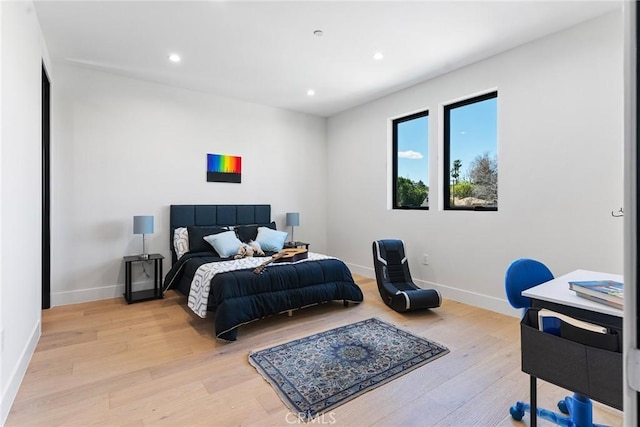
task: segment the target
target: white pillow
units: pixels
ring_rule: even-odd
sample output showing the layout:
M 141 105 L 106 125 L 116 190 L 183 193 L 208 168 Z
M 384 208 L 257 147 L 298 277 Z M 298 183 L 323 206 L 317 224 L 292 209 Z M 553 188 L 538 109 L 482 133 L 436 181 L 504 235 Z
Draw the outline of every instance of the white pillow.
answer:
M 180 259 L 189 249 L 188 229 L 185 227 L 179 227 L 174 230 L 174 236 L 173 240 L 174 250 L 178 259 Z
M 229 257 L 236 254 L 238 250 L 243 244 L 237 237 L 234 231 L 228 231 L 220 233 L 206 236 L 203 239 L 212 246 L 219 255 L 223 258 Z
M 288 233 L 281 231 L 274 230 L 270 228 L 266 227 L 258 227 L 258 232 L 255 241 L 259 243 L 263 251 L 279 251 L 283 249 L 284 243 Z

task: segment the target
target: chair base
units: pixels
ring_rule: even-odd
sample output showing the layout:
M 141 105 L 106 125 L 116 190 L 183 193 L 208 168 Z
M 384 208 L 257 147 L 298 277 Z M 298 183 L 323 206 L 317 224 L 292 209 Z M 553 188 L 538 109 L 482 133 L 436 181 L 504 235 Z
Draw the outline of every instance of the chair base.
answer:
M 558 402 L 558 408 L 567 416 L 553 412 L 543 408 L 537 408 L 536 412 L 537 416 L 560 426 L 575 427 L 608 427 L 600 424 L 594 424 L 592 418 L 592 403 L 590 399 L 583 395 L 576 393 L 571 397 L 567 396 L 565 399 Z M 510 408 L 510 413 L 513 419 L 517 421 L 521 421 L 525 414 L 531 412 L 530 404 L 520 401 Z
M 422 289 L 419 288 L 405 291 L 398 291 L 394 296 L 388 296 L 386 300 L 383 297 L 383 300 L 389 307 L 398 312 L 404 312 L 436 308 L 440 306 L 442 301 L 442 297 L 438 291 L 433 289 Z

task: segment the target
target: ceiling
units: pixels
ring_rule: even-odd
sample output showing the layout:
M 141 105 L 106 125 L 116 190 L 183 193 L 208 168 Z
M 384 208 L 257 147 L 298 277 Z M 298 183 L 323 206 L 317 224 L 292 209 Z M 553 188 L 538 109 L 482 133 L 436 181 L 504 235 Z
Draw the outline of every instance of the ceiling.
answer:
M 326 117 L 480 60 L 619 8 L 619 1 L 388 1 L 323 1 L 319 2 L 301 1 L 57 1 L 45 0 L 34 3 L 52 61 L 88 67 L 125 76 Z M 180 54 L 182 61 L 176 64 L 167 60 L 170 53 Z M 372 59 L 376 51 L 385 55 L 382 60 Z M 314 35 L 315 29 L 324 31 L 321 37 Z M 316 91 L 314 96 L 307 96 L 308 89 Z

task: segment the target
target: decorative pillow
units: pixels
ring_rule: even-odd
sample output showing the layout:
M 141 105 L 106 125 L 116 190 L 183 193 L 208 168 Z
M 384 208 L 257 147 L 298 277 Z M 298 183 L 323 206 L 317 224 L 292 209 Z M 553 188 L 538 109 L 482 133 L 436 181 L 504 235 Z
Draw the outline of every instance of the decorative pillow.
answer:
M 203 239 L 205 236 L 212 235 L 228 231 L 227 227 L 209 226 L 187 226 L 189 238 L 189 252 L 211 252 L 211 246 L 206 243 Z
M 238 239 L 245 243 L 249 243 L 251 241 L 255 241 L 257 236 L 258 231 L 258 227 L 267 227 L 276 230 L 276 222 L 272 222 L 269 224 L 262 224 L 242 225 L 236 226 L 232 229 L 236 232 Z
M 226 231 L 224 232 L 204 237 L 204 240 L 211 245 L 220 256 L 224 258 L 237 254 L 238 250 L 243 244 L 236 236 L 235 231 Z
M 261 247 L 264 251 L 279 251 L 283 249 L 284 243 L 288 233 L 281 231 L 274 230 L 270 228 L 266 227 L 258 227 L 258 232 L 255 241 L 259 243 Z
M 173 242 L 174 250 L 178 260 L 189 250 L 189 238 L 188 231 L 186 227 L 179 227 L 174 230 L 174 235 Z

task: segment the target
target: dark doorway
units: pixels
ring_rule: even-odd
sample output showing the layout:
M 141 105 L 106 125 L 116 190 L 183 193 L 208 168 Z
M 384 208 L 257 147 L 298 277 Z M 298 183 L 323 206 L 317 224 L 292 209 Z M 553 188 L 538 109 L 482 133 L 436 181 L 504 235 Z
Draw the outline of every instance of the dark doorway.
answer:
M 51 272 L 50 251 L 50 82 L 44 64 L 42 66 L 42 309 L 47 309 L 51 307 L 50 294 L 50 276 Z

